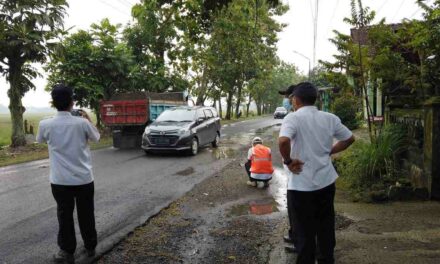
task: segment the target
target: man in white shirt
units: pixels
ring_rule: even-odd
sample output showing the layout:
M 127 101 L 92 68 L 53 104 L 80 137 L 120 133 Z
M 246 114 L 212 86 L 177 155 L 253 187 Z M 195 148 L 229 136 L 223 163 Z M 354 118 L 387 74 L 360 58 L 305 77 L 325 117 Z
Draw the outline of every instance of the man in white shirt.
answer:
M 91 121 L 86 112 L 82 111 L 82 117 L 71 116 L 71 111 L 73 107 L 73 90 L 69 87 L 59 84 L 54 86 L 51 93 L 53 106 L 59 111 L 55 117 L 41 121 L 37 138 L 38 143 L 47 143 L 50 157 L 50 181 L 53 195 L 57 204 L 57 213 L 59 225 L 58 242 L 60 250 L 54 257 L 56 263 L 74 263 L 74 253 L 76 249 L 76 243 L 73 213 L 76 204 L 79 225 L 85 248 L 88 256 L 93 257 L 97 243 L 97 233 L 95 227 L 94 204 L 94 182 L 91 159 L 91 153 L 88 144 L 89 139 L 95 142 L 99 141 L 100 135 L 98 131 Z
M 354 141 L 353 134 L 343 125 L 338 117 L 332 114 L 319 111 L 314 107 L 317 97 L 317 89 L 310 83 L 297 84 L 293 92 L 293 104 L 296 111 L 286 116 L 281 127 L 279 142 L 279 148 L 289 175 L 288 184 L 288 199 L 294 207 L 295 219 L 296 246 L 298 251 L 297 264 L 314 264 L 317 259 L 319 264 L 334 263 L 335 231 L 335 217 L 334 206 L 335 182 L 338 176 L 332 164 L 331 155 L 342 151 L 349 147 Z M 339 141 L 333 144 L 334 137 Z M 316 248 L 319 249 L 316 255 Z

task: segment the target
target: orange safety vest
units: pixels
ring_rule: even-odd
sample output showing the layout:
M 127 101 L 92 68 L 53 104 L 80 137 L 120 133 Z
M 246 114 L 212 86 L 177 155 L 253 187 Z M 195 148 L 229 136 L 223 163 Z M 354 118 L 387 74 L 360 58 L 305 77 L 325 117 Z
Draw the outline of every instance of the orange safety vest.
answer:
M 271 150 L 267 147 L 260 144 L 258 144 L 252 148 L 251 167 L 250 171 L 253 173 L 258 174 L 272 174 L 274 171 L 272 163 Z

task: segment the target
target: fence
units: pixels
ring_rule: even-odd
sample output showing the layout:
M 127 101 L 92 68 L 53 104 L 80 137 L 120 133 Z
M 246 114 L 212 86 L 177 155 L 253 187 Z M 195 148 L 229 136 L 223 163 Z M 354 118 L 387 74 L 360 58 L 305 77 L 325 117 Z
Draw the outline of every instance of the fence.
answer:
M 407 128 L 409 141 L 407 150 L 402 154 L 401 161 L 401 168 L 408 174 L 408 178 L 414 187 L 419 188 L 426 188 L 433 199 L 440 199 L 440 97 L 434 97 L 422 103 L 414 104 L 408 104 L 406 99 L 401 97 L 398 99 L 394 98 L 387 106 L 385 122 L 389 123 L 402 124 Z

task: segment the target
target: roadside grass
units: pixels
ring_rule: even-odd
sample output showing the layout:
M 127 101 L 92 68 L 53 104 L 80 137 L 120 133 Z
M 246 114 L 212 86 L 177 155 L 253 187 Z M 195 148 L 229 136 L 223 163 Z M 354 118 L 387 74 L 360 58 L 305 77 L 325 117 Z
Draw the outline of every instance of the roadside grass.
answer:
M 9 114 L 0 114 L 0 147 L 3 146 L 9 145 L 11 136 L 12 126 L 11 120 Z M 34 128 L 34 133 L 36 134 L 38 130 L 38 126 L 40 121 L 45 118 L 55 115 L 55 111 L 51 113 L 36 113 L 24 114 L 24 120 L 28 120 L 28 125 L 32 125 Z
M 33 161 L 44 159 L 48 158 L 48 150 L 46 144 L 30 144 L 26 146 L 14 149 L 7 147 L 0 148 L 0 167 L 17 164 Z M 109 136 L 105 136 L 97 143 L 91 143 L 89 147 L 93 150 L 101 149 L 108 147 L 112 145 L 112 138 Z

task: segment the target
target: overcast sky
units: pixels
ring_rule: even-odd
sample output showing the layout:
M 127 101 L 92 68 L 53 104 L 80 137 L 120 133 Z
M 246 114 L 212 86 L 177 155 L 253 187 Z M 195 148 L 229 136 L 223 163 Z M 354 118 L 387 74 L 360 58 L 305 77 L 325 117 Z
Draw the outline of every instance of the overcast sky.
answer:
M 313 55 L 313 14 L 316 0 L 283 0 L 290 5 L 290 11 L 278 20 L 289 25 L 279 34 L 278 55 L 283 61 L 294 63 L 306 74 L 308 70 L 308 60 L 293 52 L 298 52 L 312 59 Z M 125 24 L 130 21 L 131 6 L 139 0 L 69 0 L 70 7 L 67 11 L 68 15 L 65 20 L 66 28 L 74 27 L 73 31 L 80 29 L 87 29 L 91 24 L 99 21 L 106 17 L 110 18 L 111 22 Z M 342 22 L 343 18 L 350 15 L 350 0 L 319 0 L 318 11 L 317 60 L 331 60 L 335 50 L 328 40 L 333 36 L 332 31 L 334 29 L 348 34 L 350 27 Z M 377 11 L 377 20 L 385 17 L 388 23 L 398 23 L 404 18 L 420 18 L 422 12 L 415 3 L 415 0 L 363 0 L 364 6 L 368 6 Z M 36 91 L 31 91 L 26 94 L 23 100 L 24 106 L 49 107 L 50 96 L 44 89 L 46 82 L 44 78 L 34 80 L 37 87 Z M 9 86 L 4 79 L 0 79 L 0 104 L 8 106 L 9 100 L 6 93 Z M 434 0 L 428 0 L 429 4 Z

